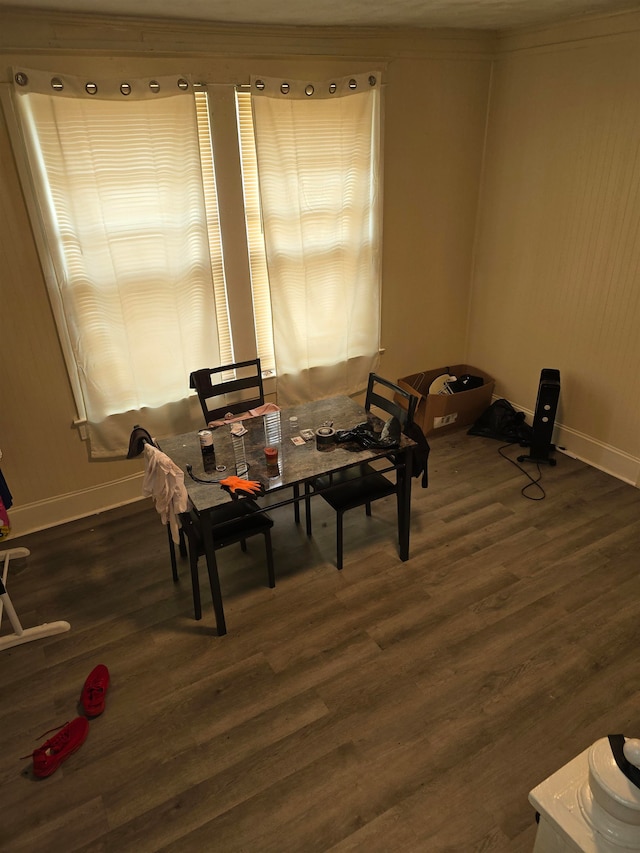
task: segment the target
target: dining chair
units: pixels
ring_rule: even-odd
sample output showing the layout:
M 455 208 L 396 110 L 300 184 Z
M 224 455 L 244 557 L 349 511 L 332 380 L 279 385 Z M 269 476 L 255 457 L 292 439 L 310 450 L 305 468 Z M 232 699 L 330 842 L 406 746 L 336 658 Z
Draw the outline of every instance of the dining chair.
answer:
M 311 517 L 310 504 L 311 490 L 320 494 L 336 513 L 336 533 L 337 567 L 340 571 L 343 566 L 343 517 L 345 512 L 364 505 L 367 516 L 371 516 L 371 503 L 395 493 L 399 501 L 397 484 L 368 463 L 361 463 L 336 473 L 311 480 L 305 491 L 305 500 L 307 535 L 311 536 Z M 403 431 L 412 423 L 418 399 L 395 384 L 371 372 L 369 376 L 365 402 L 365 410 L 373 414 L 380 412 L 384 414 L 384 421 L 394 416 L 399 421 Z M 391 461 L 396 462 L 393 452 L 386 455 Z
M 264 404 L 264 392 L 260 359 L 256 359 L 219 366 L 214 368 L 203 368 L 190 373 L 190 387 L 196 390 L 207 426 L 217 420 L 224 420 L 227 415 L 235 416 L 243 414 Z
M 170 558 L 173 582 L 177 583 L 179 579 L 175 550 L 177 545 L 181 557 L 189 559 L 195 619 L 200 621 L 202 612 L 198 568 L 199 558 L 205 554 L 202 526 L 205 522 L 211 525 L 214 547 L 216 551 L 229 545 L 239 543 L 243 551 L 247 550 L 246 540 L 258 534 L 264 535 L 265 542 L 268 584 L 272 588 L 276 585 L 271 537 L 272 520 L 251 498 L 234 498 L 200 517 L 190 507 L 184 484 L 184 474 L 157 446 L 147 430 L 136 425 L 131 434 L 127 458 L 133 458 L 145 452 L 145 474 L 142 493 L 153 498 L 156 507 L 167 527 Z M 152 448 L 152 452 L 147 450 L 147 444 Z
M 203 368 L 190 373 L 190 388 L 196 390 L 204 416 L 207 425 L 247 413 L 264 404 L 264 392 L 260 358 L 229 364 L 214 368 Z M 297 484 L 293 489 L 295 500 L 294 507 L 294 518 L 297 525 L 300 521 L 300 509 L 299 504 L 300 490 Z
M 271 536 L 273 521 L 265 512 L 260 512 L 257 504 L 249 498 L 238 498 L 216 508 L 212 515 L 212 532 L 215 551 L 232 544 L 240 543 L 242 550 L 247 551 L 246 539 L 260 534 L 264 536 L 267 567 L 268 587 L 275 588 L 275 576 Z M 193 510 L 180 515 L 181 529 L 186 536 L 193 595 L 195 620 L 201 619 L 201 604 L 198 566 L 199 558 L 205 555 L 204 541 L 202 531 L 203 520 Z M 170 545 L 174 550 L 174 544 L 172 539 Z

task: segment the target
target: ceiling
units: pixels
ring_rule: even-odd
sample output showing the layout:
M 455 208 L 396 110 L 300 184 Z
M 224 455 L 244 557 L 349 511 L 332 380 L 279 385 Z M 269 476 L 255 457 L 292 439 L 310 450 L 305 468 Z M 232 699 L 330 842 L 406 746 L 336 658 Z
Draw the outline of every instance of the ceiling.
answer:
M 529 26 L 538 26 L 589 14 L 603 14 L 640 8 L 640 0 L 180 0 L 114 0 L 67 0 L 0 0 L 0 7 L 117 15 L 269 25 L 346 26 L 385 26 L 435 28 L 462 28 L 492 30 L 509 30 Z

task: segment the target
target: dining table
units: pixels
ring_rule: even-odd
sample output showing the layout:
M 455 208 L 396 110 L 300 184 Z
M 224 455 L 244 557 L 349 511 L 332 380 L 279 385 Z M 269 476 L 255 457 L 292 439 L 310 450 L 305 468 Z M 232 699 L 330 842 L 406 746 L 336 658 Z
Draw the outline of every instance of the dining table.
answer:
M 198 430 L 158 440 L 159 448 L 182 470 L 191 507 L 200 519 L 206 563 L 215 615 L 217 635 L 222 636 L 227 631 L 211 523 L 207 523 L 207 517 L 223 504 L 238 498 L 219 485 L 220 480 L 232 475 L 261 483 L 264 495 L 250 497 L 265 511 L 287 505 L 294 505 L 298 522 L 300 504 L 321 494 L 308 487 L 318 478 L 330 476 L 345 469 L 378 460 L 377 469 L 397 477 L 397 521 L 400 560 L 406 561 L 409 557 L 411 505 L 412 460 L 415 442 L 403 434 L 399 445 L 391 454 L 388 447 L 354 448 L 353 443 L 329 442 L 319 437 L 350 429 L 366 421 L 379 432 L 385 423 L 364 409 L 355 399 L 345 396 L 337 396 L 280 409 L 261 415 L 223 424 L 213 430 L 214 462 L 203 457 Z M 277 461 L 265 454 L 265 448 L 277 449 Z M 231 433 L 234 423 L 244 429 L 244 434 L 238 436 Z

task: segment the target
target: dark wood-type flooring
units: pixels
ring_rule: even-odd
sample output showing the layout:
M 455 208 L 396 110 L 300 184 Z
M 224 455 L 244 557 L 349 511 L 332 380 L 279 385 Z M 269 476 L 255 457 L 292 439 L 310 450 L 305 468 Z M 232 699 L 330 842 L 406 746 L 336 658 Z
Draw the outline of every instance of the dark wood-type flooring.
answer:
M 596 740 L 614 731 L 640 737 L 640 574 L 639 569 L 640 491 L 560 453 L 557 467 L 542 467 L 546 499 L 535 503 L 520 496 L 525 477 L 497 453 L 500 443 L 460 433 L 433 439 L 428 491 L 414 483 L 411 559 L 403 564 L 397 556 L 394 498 L 376 503 L 370 520 L 361 509 L 345 515 L 345 570 L 335 570 L 334 515 L 321 498 L 314 499 L 314 538 L 309 542 L 288 506 L 274 511 L 277 588 L 267 589 L 261 537 L 251 540 L 246 555 L 236 545 L 219 553 L 229 634 L 218 639 L 203 569 L 204 620 L 194 622 L 187 565 L 177 586 L 171 580 L 165 531 L 151 503 L 146 501 L 5 543 L 5 547 L 27 546 L 32 554 L 23 564 L 13 563 L 8 586 L 24 627 L 64 618 L 72 631 L 0 652 L 0 850 L 17 851 L 200 851 L 220 853 L 531 851 L 536 825 L 527 792 Z M 35 780 L 28 759 L 40 734 L 76 716 L 81 687 L 88 672 L 102 661 L 113 677 L 104 714 L 91 722 L 88 740 L 51 778 Z

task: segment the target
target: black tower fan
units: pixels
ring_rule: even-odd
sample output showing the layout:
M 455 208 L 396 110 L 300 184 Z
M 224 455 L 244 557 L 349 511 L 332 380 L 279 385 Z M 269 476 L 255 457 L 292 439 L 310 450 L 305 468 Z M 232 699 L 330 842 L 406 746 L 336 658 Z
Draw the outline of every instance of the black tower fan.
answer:
M 542 369 L 540 380 L 532 430 L 532 436 L 529 456 L 518 456 L 518 462 L 528 461 L 548 464 L 552 466 L 556 464 L 555 458 L 548 456 L 556 447 L 551 442 L 554 426 L 560 390 L 560 372 L 556 369 Z

